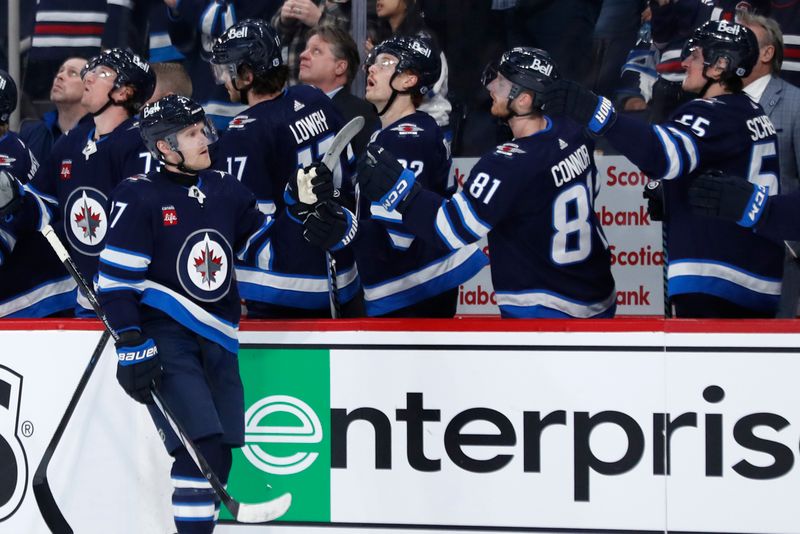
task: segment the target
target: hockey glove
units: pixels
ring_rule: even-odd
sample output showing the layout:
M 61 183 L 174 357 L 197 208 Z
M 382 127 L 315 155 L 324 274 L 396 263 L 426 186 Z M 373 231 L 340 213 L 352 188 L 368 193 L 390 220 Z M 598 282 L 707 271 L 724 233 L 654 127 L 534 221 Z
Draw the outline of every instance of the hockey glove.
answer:
M 741 226 L 749 228 L 755 226 L 768 206 L 768 187 L 753 184 L 739 177 L 724 175 L 718 171 L 711 171 L 698 176 L 692 183 L 688 192 L 690 204 L 694 212 L 735 222 Z
M 664 205 L 663 183 L 659 180 L 652 180 L 646 184 L 642 194 L 643 198 L 647 200 L 647 213 L 652 221 L 663 221 L 665 216 Z
M 121 334 L 116 344 L 118 363 L 116 375 L 119 383 L 128 395 L 138 402 L 144 404 L 149 404 L 153 403 L 151 392 L 151 387 L 159 387 L 162 370 L 158 350 L 153 339 L 143 337 L 140 331 L 127 331 Z
M 405 169 L 389 151 L 375 144 L 370 144 L 364 154 L 359 161 L 357 169 L 357 179 L 362 191 L 369 200 L 380 203 L 387 211 L 397 210 L 402 213 L 421 187 L 416 181 L 415 175 L 412 171 Z
M 616 119 L 616 112 L 611 101 L 604 97 L 596 95 L 576 82 L 564 79 L 560 79 L 549 85 L 541 94 L 543 112 L 552 115 L 566 115 L 578 123 L 587 127 L 589 131 L 597 135 L 603 135 L 607 129 L 611 127 Z
M 303 236 L 308 243 L 326 250 L 335 251 L 347 246 L 356 236 L 358 229 L 357 221 L 351 212 L 332 201 L 328 201 L 317 206 L 315 211 L 305 220 Z
M 295 202 L 312 205 L 329 200 L 333 198 L 338 198 L 340 193 L 334 186 L 333 178 L 333 174 L 322 162 L 316 162 L 311 165 L 302 169 L 298 169 L 294 177 L 290 179 L 287 185 L 287 193 L 292 199 Z
M 21 189 L 21 185 L 17 179 L 10 173 L 0 169 L 0 217 L 4 217 L 8 215 L 12 215 L 20 205 Z

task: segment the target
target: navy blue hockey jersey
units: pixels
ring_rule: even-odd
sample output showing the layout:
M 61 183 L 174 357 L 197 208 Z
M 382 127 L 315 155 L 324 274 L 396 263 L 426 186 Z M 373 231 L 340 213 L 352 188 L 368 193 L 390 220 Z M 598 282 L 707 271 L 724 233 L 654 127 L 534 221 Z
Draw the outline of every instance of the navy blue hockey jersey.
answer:
M 15 317 L 36 318 L 71 309 L 74 305 L 76 284 L 42 235 L 34 231 L 30 231 L 17 235 L 0 224 L 0 317 Z M 0 137 L 0 169 L 7 169 L 24 183 L 28 182 L 38 168 L 37 160 L 15 133 L 9 132 Z
M 171 173 L 161 171 L 124 180 L 111 194 L 111 222 L 99 262 L 98 286 L 101 303 L 113 327 L 119 331 L 140 328 L 139 304 L 161 310 L 187 328 L 234 353 L 238 352 L 238 326 L 240 314 L 240 300 L 235 282 L 234 255 L 243 261 L 268 236 L 272 220 L 257 210 L 252 193 L 230 176 L 220 172 L 208 170 L 200 173 L 195 185 L 189 186 L 173 179 Z
M 398 211 L 387 211 L 380 203 L 372 202 L 369 211 L 359 223 L 358 238 L 354 244 L 358 269 L 364 289 L 365 308 L 368 316 L 379 316 L 417 303 L 442 293 L 468 280 L 489 263 L 485 255 L 474 243 L 454 251 L 445 252 L 421 239 L 417 239 L 403 223 L 402 216 Z M 451 161 L 449 151 L 440 129 L 433 118 L 425 113 L 417 111 L 413 114 L 402 118 L 373 135 L 373 142 L 389 150 L 403 166 L 414 172 L 418 183 L 430 191 L 448 199 L 456 190 L 455 180 L 449 175 Z
M 595 214 L 594 201 L 599 188 L 593 156 L 593 143 L 578 126 L 568 120 L 545 117 L 547 127 L 538 133 L 499 146 L 476 163 L 461 191 L 448 200 L 424 190 L 410 204 L 403 216 L 404 223 L 418 236 L 443 245 L 449 250 L 457 250 L 488 235 L 493 283 L 502 317 L 611 317 L 615 312 L 616 291 L 610 268 L 610 255 L 607 243 Z
M 43 163 L 31 182 L 26 187 L 33 195 L 27 195 L 23 208 L 34 215 L 23 219 L 27 222 L 26 229 L 34 228 L 39 230 L 50 223 L 65 240 L 71 255 L 83 277 L 91 281 L 97 272 L 97 259 L 104 244 L 104 239 L 109 227 L 108 194 L 123 178 L 148 171 L 152 163 L 151 155 L 142 142 L 137 124 L 129 118 L 110 133 L 100 138 L 96 143 L 93 139 L 95 130 L 93 122 L 81 123 L 58 140 L 49 159 Z M 91 312 L 91 307 L 82 295 L 78 293 L 78 304 L 83 310 Z
M 215 168 L 226 171 L 237 178 L 255 194 L 260 209 L 269 216 L 285 212 L 284 192 L 289 177 L 294 175 L 299 167 L 304 167 L 322 158 L 344 121 L 324 93 L 310 86 L 300 85 L 286 89 L 278 98 L 256 104 L 230 122 L 228 129 L 222 136 L 214 152 Z M 259 255 L 258 268 L 242 266 L 236 270 L 243 298 L 283 306 L 307 309 L 327 309 L 329 303 L 325 252 L 307 243 L 302 237 L 303 227 L 299 221 L 286 217 L 277 217 L 270 239 Z M 340 302 L 349 302 L 356 294 L 359 287 L 352 251 L 345 249 L 334 253 L 339 267 L 338 282 Z M 353 152 L 349 149 L 342 153 L 339 164 L 333 171 L 335 183 L 347 194 L 352 192 L 351 173 Z
M 665 180 L 664 184 L 668 237 L 668 295 L 703 293 L 722 298 L 744 307 L 765 312 L 775 311 L 778 303 L 781 287 L 783 252 L 781 247 L 733 223 L 693 214 L 688 204 L 688 189 L 694 176 L 709 170 L 718 170 L 724 173 L 743 177 L 756 184 L 768 186 L 772 196 L 779 192 L 779 166 L 777 140 L 775 129 L 761 107 L 744 94 L 729 94 L 710 99 L 696 99 L 678 108 L 668 123 L 650 126 L 621 116 L 606 135 L 613 144 L 635 164 L 652 178 Z

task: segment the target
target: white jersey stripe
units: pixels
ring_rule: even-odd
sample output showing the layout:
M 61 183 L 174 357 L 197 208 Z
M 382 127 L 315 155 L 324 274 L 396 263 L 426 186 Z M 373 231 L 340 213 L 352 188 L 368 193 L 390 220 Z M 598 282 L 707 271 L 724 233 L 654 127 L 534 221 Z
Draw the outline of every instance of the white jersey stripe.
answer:
M 37 11 L 35 18 L 36 22 L 87 22 L 104 23 L 108 17 L 107 13 L 92 11 L 54 11 L 47 10 L 43 11 Z
M 681 175 L 681 159 L 678 146 L 674 138 L 670 135 L 668 131 L 657 125 L 653 127 L 661 142 L 667 162 L 668 167 L 666 172 L 661 179 L 668 180 L 676 178 Z
M 486 236 L 491 229 L 491 226 L 480 220 L 474 212 L 468 200 L 464 198 L 463 190 L 452 197 L 452 200 L 458 212 L 466 227 L 478 238 Z
M 440 237 L 451 250 L 457 249 L 466 245 L 466 244 L 455 232 L 447 216 L 444 204 L 437 210 L 436 221 L 436 228 Z
M 698 150 L 693 138 L 689 135 L 673 127 L 668 127 L 668 130 L 681 141 L 684 147 L 684 152 L 689 156 L 689 170 L 684 172 L 688 174 L 694 171 L 698 165 Z
M 553 309 L 576 318 L 588 318 L 593 317 L 604 312 L 616 303 L 616 289 L 604 300 L 594 303 L 582 303 L 566 299 L 552 293 L 537 291 L 513 293 L 501 292 L 496 293 L 497 304 L 501 307 L 505 306 L 524 307 L 542 306 Z
M 781 292 L 781 281 L 761 278 L 741 270 L 719 263 L 688 260 L 677 260 L 669 263 L 668 276 L 669 280 L 683 276 L 697 276 L 718 278 L 735 284 L 758 293 L 769 295 L 779 296 Z
M 32 39 L 32 47 L 101 47 L 101 37 L 73 37 L 41 36 L 34 36 Z

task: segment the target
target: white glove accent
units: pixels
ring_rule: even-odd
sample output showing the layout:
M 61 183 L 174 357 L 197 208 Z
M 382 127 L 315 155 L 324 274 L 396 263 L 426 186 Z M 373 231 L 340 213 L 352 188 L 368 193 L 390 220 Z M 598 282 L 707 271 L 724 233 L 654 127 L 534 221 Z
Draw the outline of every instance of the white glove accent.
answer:
M 316 177 L 316 169 L 312 167 L 308 173 L 304 169 L 300 168 L 297 175 L 298 197 L 299 202 L 305 204 L 312 205 L 316 204 L 318 200 L 316 195 L 313 192 L 313 188 L 311 183 L 312 179 Z

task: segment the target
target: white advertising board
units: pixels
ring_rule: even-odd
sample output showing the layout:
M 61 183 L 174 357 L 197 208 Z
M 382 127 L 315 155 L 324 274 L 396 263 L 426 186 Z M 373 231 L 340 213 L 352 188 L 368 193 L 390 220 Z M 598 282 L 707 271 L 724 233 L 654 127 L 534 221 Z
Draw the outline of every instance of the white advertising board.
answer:
M 481 330 L 481 320 L 452 321 L 453 331 L 379 331 L 380 326 L 289 331 L 276 322 L 243 332 L 240 357 L 245 385 L 247 444 L 259 464 L 237 450 L 229 490 L 241 500 L 255 502 L 261 494 L 291 490 L 295 499 L 284 524 L 249 526 L 221 523 L 217 532 L 414 532 L 705 533 L 784 534 L 800 532 L 800 518 L 795 511 L 800 433 L 800 392 L 795 383 L 800 370 L 800 334 L 764 332 L 763 323 L 741 322 L 741 333 L 667 333 L 663 322 L 589 321 L 585 331 L 569 332 L 561 321 L 552 322 L 553 330 L 507 331 Z M 51 464 L 49 478 L 57 502 L 77 533 L 171 534 L 169 461 L 144 409 L 125 396 L 115 382 L 113 350 L 107 347 Z M 4 475 L 0 484 L 0 533 L 47 533 L 31 491 L 31 477 L 98 339 L 98 331 L 0 331 L 0 450 Z M 253 407 L 268 397 L 281 397 L 293 409 L 252 417 Z M 294 457 L 303 459 L 280 475 L 270 466 Z M 592 331 L 604 324 L 615 331 Z

